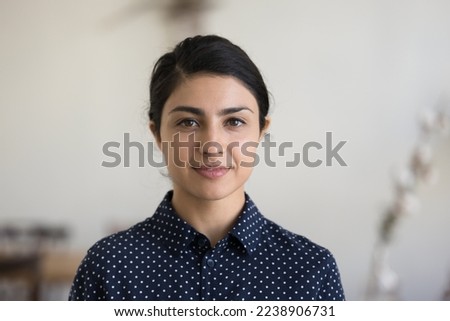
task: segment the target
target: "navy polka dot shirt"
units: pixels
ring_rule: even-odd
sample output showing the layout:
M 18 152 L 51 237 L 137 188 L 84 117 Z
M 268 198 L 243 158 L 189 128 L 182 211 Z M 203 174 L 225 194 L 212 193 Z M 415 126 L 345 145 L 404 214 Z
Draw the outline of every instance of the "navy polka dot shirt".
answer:
M 169 192 L 159 206 L 153 216 L 127 230 L 109 236 L 99 241 L 89 249 L 77 272 L 69 296 L 69 300 L 345 300 L 337 265 L 331 253 L 326 249 L 313 243 L 304 237 L 291 233 L 262 216 L 247 194 L 246 203 L 235 225 L 225 238 L 212 249 L 207 238 L 178 217 L 171 205 L 172 192 Z

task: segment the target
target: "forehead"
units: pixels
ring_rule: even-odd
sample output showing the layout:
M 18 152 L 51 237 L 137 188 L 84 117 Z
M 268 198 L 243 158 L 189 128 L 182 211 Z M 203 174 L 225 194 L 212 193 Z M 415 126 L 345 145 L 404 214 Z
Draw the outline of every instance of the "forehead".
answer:
M 258 109 L 257 101 L 251 92 L 244 86 L 240 80 L 230 76 L 221 76 L 206 74 L 201 74 L 186 78 L 179 84 L 169 97 L 164 107 L 163 113 L 168 113 L 178 106 L 189 106 L 204 109 L 206 113 L 210 112 L 218 111 L 225 108 L 242 106 L 251 109 L 256 113 Z

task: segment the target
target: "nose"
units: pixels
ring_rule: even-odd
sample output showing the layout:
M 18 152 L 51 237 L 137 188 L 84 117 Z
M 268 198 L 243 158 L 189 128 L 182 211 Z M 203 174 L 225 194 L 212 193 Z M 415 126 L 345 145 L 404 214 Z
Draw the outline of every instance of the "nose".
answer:
M 224 152 L 223 140 L 223 136 L 221 130 L 215 126 L 210 125 L 205 127 L 201 133 L 201 138 L 200 136 L 201 144 L 201 154 L 209 156 L 221 156 Z

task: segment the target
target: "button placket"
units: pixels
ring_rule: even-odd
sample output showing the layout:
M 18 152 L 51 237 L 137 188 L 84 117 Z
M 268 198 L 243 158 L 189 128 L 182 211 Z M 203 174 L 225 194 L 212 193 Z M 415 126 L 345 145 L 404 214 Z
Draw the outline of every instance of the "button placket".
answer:
M 213 281 L 215 272 L 215 268 L 217 264 L 216 260 L 213 258 L 216 256 L 215 249 L 209 248 L 203 257 L 202 262 L 202 300 L 211 300 L 213 295 L 212 291 L 213 285 Z
M 205 248 L 208 242 L 205 238 L 201 237 L 203 238 L 199 238 L 197 243 L 200 248 Z
M 221 256 L 220 255 L 225 249 L 228 243 L 228 239 L 225 239 L 218 242 L 214 248 L 208 246 L 203 256 L 202 261 L 202 283 L 201 296 L 202 300 L 209 300 L 213 299 L 214 294 L 213 294 L 215 286 L 214 281 L 214 277 L 218 272 L 217 270 L 219 267 L 217 259 Z M 200 247 L 200 238 L 197 243 Z M 206 244 L 208 245 L 208 240 Z

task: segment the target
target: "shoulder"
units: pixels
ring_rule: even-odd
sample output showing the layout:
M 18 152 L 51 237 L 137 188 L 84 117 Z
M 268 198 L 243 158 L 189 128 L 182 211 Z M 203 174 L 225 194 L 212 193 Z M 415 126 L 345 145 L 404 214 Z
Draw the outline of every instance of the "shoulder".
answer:
M 149 219 L 138 223 L 125 230 L 119 231 L 102 238 L 92 245 L 87 252 L 87 256 L 97 256 L 101 255 L 106 256 L 111 256 L 117 253 L 120 254 L 123 250 L 137 248 L 143 246 L 149 239 L 151 235 L 150 231 L 152 227 Z
M 332 253 L 326 248 L 312 241 L 308 238 L 290 231 L 267 219 L 265 233 L 265 244 L 266 254 L 263 249 L 260 254 L 266 255 L 269 253 L 273 260 L 280 262 L 282 266 L 286 266 L 288 270 L 292 270 L 297 271 L 301 278 L 305 278 L 309 282 L 313 282 L 310 280 L 315 280 L 318 291 L 318 298 L 329 300 L 343 300 L 345 297 L 341 282 L 340 273 L 335 259 Z
M 238 221 L 239 229 L 236 230 L 236 234 L 242 238 L 242 241 L 254 246 L 252 250 L 256 250 L 259 246 L 259 255 L 270 255 L 281 260 L 286 259 L 294 259 L 298 262 L 314 262 L 314 266 L 335 260 L 328 249 L 316 243 L 304 236 L 293 232 L 281 226 L 263 215 L 256 206 L 250 197 L 246 193 L 246 205 L 244 209 L 242 218 Z
M 297 234 L 287 229 L 268 219 L 266 219 L 265 229 L 263 233 L 265 242 L 277 252 L 285 253 L 289 253 L 294 256 L 298 255 L 303 258 L 308 258 L 311 260 L 318 262 L 327 263 L 334 262 L 334 258 L 330 251 L 325 247 L 300 234 Z
M 311 285 L 310 291 L 305 293 L 308 297 L 310 293 L 315 293 L 313 298 L 324 300 L 343 300 L 345 297 L 341 282 L 339 270 L 335 259 L 331 252 L 326 248 L 312 241 L 306 237 L 292 232 L 267 219 L 266 218 L 265 227 L 262 234 L 261 242 L 258 253 L 258 259 L 265 260 L 268 256 L 272 264 L 277 266 L 280 271 L 289 278 L 299 281 L 302 286 Z
M 69 300 L 101 300 L 107 298 L 104 290 L 105 282 L 109 282 L 110 278 L 114 278 L 115 273 L 125 268 L 127 263 L 131 261 L 129 256 L 133 255 L 133 252 L 138 252 L 143 243 L 142 238 L 146 233 L 148 226 L 149 228 L 148 219 L 135 225 L 126 230 L 120 231 L 100 239 L 89 248 L 77 271 L 70 291 Z
M 87 251 L 85 256 L 78 269 L 78 273 L 90 273 L 94 275 L 97 274 L 102 275 L 105 269 L 112 269 L 122 265 L 124 261 L 130 258 L 131 256 L 142 252 L 143 248 L 148 247 L 148 243 L 152 243 L 152 233 L 149 232 L 151 228 L 151 224 L 149 219 L 138 223 L 125 230 L 119 231 L 102 238 L 94 243 Z

